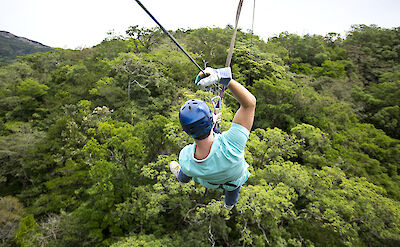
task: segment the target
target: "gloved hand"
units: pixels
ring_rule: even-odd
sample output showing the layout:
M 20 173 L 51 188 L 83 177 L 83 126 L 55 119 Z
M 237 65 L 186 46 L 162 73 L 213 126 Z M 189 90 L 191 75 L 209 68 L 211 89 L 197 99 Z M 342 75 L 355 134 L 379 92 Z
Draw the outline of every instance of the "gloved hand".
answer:
M 228 86 L 232 78 L 231 68 L 229 67 L 222 68 L 218 69 L 214 69 L 209 67 L 207 67 L 204 71 L 206 75 L 204 75 L 201 71 L 199 74 L 196 78 L 195 83 L 203 89 L 211 85 L 218 83 Z
M 213 122 L 216 123 L 221 123 L 221 117 L 222 113 L 221 112 L 215 115 L 214 113 L 213 116 Z

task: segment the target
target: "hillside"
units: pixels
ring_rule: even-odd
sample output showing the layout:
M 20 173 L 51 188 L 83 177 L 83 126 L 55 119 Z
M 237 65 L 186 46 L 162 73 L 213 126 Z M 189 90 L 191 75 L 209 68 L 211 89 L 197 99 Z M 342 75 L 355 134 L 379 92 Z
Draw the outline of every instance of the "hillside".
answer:
M 26 38 L 20 37 L 6 31 L 0 31 L 0 63 L 8 63 L 15 60 L 19 56 L 21 56 L 37 52 L 46 52 L 52 50 L 52 48 L 35 41 L 30 40 Z
M 109 38 L 94 47 L 80 50 L 56 49 L 50 52 L 25 55 L 10 64 L 0 67 L 0 241 L 4 247 L 25 246 L 98 246 L 102 247 L 155 246 L 254 246 L 258 247 L 275 246 L 400 246 L 400 28 L 387 29 L 375 26 L 357 25 L 352 27 L 346 37 L 331 33 L 325 36 L 284 33 L 265 41 L 250 33 L 239 31 L 232 59 L 233 78 L 248 89 L 257 99 L 254 123 L 245 148 L 245 157 L 251 175 L 241 189 L 239 201 L 231 211 L 224 209 L 224 192 L 205 188 L 192 180 L 188 183 L 179 183 L 169 168 L 170 161 L 178 161 L 180 150 L 194 141 L 182 129 L 178 116 L 181 105 L 189 99 L 201 99 L 211 105 L 211 99 L 217 92 L 202 91 L 194 83 L 198 70 L 158 28 L 149 29 L 132 26 L 127 31 L 128 36 Z M 220 68 L 224 66 L 233 30 L 226 28 L 180 29 L 172 33 L 201 66 Z M 229 87 L 221 108 L 222 115 L 221 130 L 227 131 L 239 106 Z M 236 154 L 239 146 L 229 151 Z

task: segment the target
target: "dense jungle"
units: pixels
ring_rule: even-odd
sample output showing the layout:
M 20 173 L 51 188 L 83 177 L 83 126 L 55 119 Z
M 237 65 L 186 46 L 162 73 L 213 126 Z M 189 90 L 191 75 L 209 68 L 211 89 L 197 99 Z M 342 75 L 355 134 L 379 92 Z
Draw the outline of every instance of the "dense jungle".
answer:
M 400 246 L 400 27 L 388 29 L 372 25 L 353 25 L 344 37 L 335 33 L 324 35 L 298 35 L 285 32 L 265 40 L 241 29 L 238 33 L 231 65 L 234 79 L 250 90 L 257 99 L 255 122 L 247 143 L 245 157 L 252 175 L 241 190 L 239 203 L 230 211 L 223 208 L 223 191 L 208 190 L 192 181 L 187 184 L 179 183 L 169 169 L 169 163 L 177 159 L 181 148 L 194 141 L 181 129 L 178 117 L 180 105 L 188 99 L 197 98 L 211 104 L 212 93 L 199 90 L 193 82 L 199 71 L 160 29 L 131 26 L 123 36 L 110 33 L 104 41 L 94 47 L 75 50 L 61 49 L 21 56 L 16 61 L 0 64 L 0 246 L 110 246 L 114 247 L 145 246 Z M 224 68 L 233 29 L 229 26 L 223 28 L 178 29 L 170 32 L 202 67 Z M 227 91 L 222 107 L 222 131 L 228 130 L 239 103 Z

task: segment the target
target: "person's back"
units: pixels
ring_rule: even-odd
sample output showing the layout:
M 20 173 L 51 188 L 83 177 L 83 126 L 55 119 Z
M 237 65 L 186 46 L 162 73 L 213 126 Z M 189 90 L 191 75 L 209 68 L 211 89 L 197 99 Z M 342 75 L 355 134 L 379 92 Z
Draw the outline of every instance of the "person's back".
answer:
M 205 158 L 200 159 L 193 155 L 199 145 L 196 143 L 187 146 L 180 152 L 179 159 L 182 172 L 188 176 L 193 177 L 195 181 L 200 183 L 206 187 L 214 189 L 219 187 L 220 183 L 224 189 L 231 190 L 241 185 L 246 181 L 250 174 L 247 170 L 248 166 L 244 159 L 244 146 L 248 137 L 248 130 L 237 124 L 233 123 L 231 129 L 221 134 L 214 134 L 213 142 L 209 153 Z M 228 183 L 235 185 L 234 188 L 223 184 Z
M 189 100 L 182 105 L 179 116 L 182 127 L 189 135 L 195 139 L 195 143 L 187 146 L 180 152 L 179 159 L 180 167 L 177 162 L 171 162 L 171 170 L 180 182 L 189 182 L 192 178 L 197 182 L 208 188 L 223 188 L 225 191 L 225 200 L 224 204 L 229 210 L 237 203 L 240 189 L 242 185 L 246 182 L 250 174 L 247 170 L 248 165 L 244 159 L 244 149 L 253 123 L 256 104 L 256 99 L 247 89 L 237 82 L 231 79 L 230 67 L 216 70 L 208 68 L 204 71 L 210 76 L 200 80 L 195 80 L 200 87 L 205 87 L 217 83 L 221 83 L 228 87 L 239 102 L 240 107 L 236 113 L 231 128 L 222 134 L 216 134 L 212 131 L 213 121 L 212 112 L 205 103 L 199 100 Z M 201 72 L 198 78 L 203 76 Z

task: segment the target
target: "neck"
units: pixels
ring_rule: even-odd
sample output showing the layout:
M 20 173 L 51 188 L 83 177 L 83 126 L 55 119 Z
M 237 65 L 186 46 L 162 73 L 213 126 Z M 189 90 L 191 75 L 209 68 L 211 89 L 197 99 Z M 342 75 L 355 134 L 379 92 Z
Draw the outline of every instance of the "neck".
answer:
M 210 152 L 214 138 L 214 134 L 212 131 L 211 133 L 207 138 L 200 140 L 195 139 L 196 144 L 195 157 L 196 159 L 201 160 L 206 158 Z

